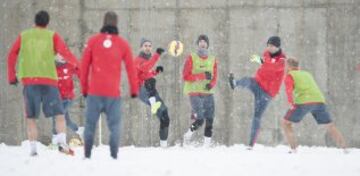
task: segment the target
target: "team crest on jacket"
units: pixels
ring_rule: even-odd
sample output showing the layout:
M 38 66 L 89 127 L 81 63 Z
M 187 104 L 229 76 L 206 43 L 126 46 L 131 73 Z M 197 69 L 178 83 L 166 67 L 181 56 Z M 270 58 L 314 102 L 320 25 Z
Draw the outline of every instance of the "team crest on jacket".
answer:
M 110 48 L 112 45 L 112 40 L 111 42 L 110 37 L 108 37 L 105 41 L 104 39 L 103 46 L 106 48 Z

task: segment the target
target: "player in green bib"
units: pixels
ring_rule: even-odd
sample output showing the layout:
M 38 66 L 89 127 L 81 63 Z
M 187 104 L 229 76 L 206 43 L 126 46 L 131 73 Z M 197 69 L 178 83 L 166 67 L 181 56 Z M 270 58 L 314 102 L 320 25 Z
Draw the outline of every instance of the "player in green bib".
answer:
M 184 88 L 184 93 L 189 96 L 192 110 L 192 123 L 190 127 L 184 136 L 184 143 L 189 144 L 194 131 L 195 131 L 205 123 L 204 142 L 204 146 L 210 146 L 211 142 L 213 123 L 215 107 L 214 97 L 215 87 L 217 80 L 217 62 L 215 56 L 208 53 L 209 41 L 208 37 L 205 35 L 199 35 L 197 42 L 198 47 L 196 52 L 190 54 L 186 60 L 183 71 L 183 78 L 185 83 Z
M 294 58 L 288 58 L 286 64 L 287 62 L 287 75 L 285 81 L 286 91 L 289 103 L 291 107 L 287 112 L 282 122 L 282 126 L 286 137 L 289 144 L 291 148 L 291 152 L 295 153 L 298 145 L 296 141 L 292 127 L 292 123 L 300 122 L 307 113 L 311 113 L 319 125 L 326 125 L 328 132 L 335 141 L 339 147 L 343 148 L 346 152 L 346 144 L 344 139 L 342 135 L 333 122 L 328 112 L 323 93 L 321 92 L 312 75 L 308 72 L 300 69 L 298 60 Z
M 56 32 L 46 29 L 50 19 L 48 12 L 44 11 L 39 11 L 35 17 L 35 27 L 23 31 L 18 37 L 14 43 L 9 53 L 8 60 L 8 82 L 12 85 L 17 85 L 19 80 L 24 85 L 23 90 L 28 137 L 30 142 L 30 155 L 34 156 L 38 155 L 36 145 L 37 133 L 36 119 L 40 117 L 41 108 L 45 117 L 56 117 L 56 130 L 57 134 L 55 142 L 59 145 L 59 150 L 69 154 L 73 154 L 73 152 L 66 143 L 66 130 L 63 106 L 62 105 L 58 88 L 58 78 L 55 63 L 55 55 L 58 54 L 65 58 L 66 61 L 76 69 L 78 66 L 78 62 L 75 56 L 70 51 L 61 37 Z

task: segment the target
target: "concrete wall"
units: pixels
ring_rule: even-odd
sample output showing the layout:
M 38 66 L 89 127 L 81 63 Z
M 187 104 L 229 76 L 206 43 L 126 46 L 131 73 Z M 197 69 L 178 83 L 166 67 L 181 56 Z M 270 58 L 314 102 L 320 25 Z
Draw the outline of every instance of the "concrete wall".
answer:
M 19 32 L 33 25 L 33 16 L 40 9 L 49 10 L 51 17 L 50 28 L 59 32 L 78 57 L 87 38 L 100 29 L 104 12 L 113 9 L 119 16 L 119 32 L 132 44 L 134 54 L 138 52 L 140 37 L 152 38 L 155 47 L 166 47 L 169 41 L 179 38 L 185 45 L 185 54 L 195 49 L 194 42 L 200 33 L 208 34 L 210 38 L 210 49 L 219 59 L 219 79 L 216 96 L 216 113 L 214 139 L 217 143 L 228 145 L 248 142 L 249 131 L 253 109 L 253 96 L 246 90 L 230 91 L 226 77 L 229 72 L 233 72 L 238 76 L 253 76 L 258 66 L 248 62 L 249 56 L 254 53 L 260 54 L 264 49 L 268 36 L 277 35 L 282 37 L 284 51 L 289 55 L 295 56 L 301 59 L 303 68 L 312 72 L 326 96 L 333 119 L 345 136 L 350 146 L 360 148 L 360 120 L 357 110 L 360 106 L 360 73 L 356 71 L 356 66 L 360 61 L 360 0 L 320 0 L 316 1 L 304 0 L 277 0 L 273 1 L 257 0 L 150 0 L 146 1 L 136 0 L 75 0 L 69 1 L 41 0 L 4 0 L 0 7 L 0 57 L 0 141 L 9 144 L 18 144 L 26 138 L 21 86 L 14 88 L 7 84 L 6 58 L 9 48 Z M 169 107 L 171 123 L 169 140 L 171 144 L 179 143 L 190 122 L 190 111 L 189 100 L 182 93 L 181 73 L 185 55 L 179 58 L 165 57 L 158 63 L 165 66 L 165 73 L 158 76 L 158 90 Z M 127 81 L 124 74 L 123 84 L 124 94 L 121 145 L 153 146 L 158 145 L 158 121 L 154 118 L 148 118 L 150 109 L 136 100 L 131 100 L 127 92 Z M 285 143 L 279 124 L 286 111 L 287 105 L 283 86 L 281 94 L 275 98 L 264 114 L 262 128 L 258 142 L 270 145 Z M 318 126 L 309 114 L 303 122 L 295 126 L 296 134 L 301 145 L 335 145 L 326 134 L 324 127 Z M 84 124 L 83 101 L 78 93 L 75 104 L 71 110 L 73 119 L 80 124 Z M 50 135 L 50 121 L 41 117 L 39 124 L 41 140 L 46 141 Z M 196 136 L 200 140 L 203 133 L 202 128 Z M 104 120 L 104 133 L 107 135 L 106 125 Z M 107 143 L 107 136 L 102 141 Z

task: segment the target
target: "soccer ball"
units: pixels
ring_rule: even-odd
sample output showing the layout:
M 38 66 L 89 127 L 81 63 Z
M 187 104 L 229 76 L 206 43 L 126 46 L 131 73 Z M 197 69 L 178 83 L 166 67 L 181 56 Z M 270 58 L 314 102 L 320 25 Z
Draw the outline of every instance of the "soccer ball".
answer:
M 171 56 L 176 57 L 180 56 L 183 52 L 184 48 L 184 46 L 182 42 L 178 40 L 174 40 L 170 42 L 168 48 L 168 52 Z
M 76 137 L 72 137 L 69 142 L 69 146 L 72 147 L 78 147 L 83 145 L 82 141 L 78 138 Z

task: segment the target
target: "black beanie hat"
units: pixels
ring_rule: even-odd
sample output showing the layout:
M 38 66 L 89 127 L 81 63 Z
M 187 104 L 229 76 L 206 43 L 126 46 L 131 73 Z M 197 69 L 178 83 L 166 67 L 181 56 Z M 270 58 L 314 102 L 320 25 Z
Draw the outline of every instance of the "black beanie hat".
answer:
M 209 39 L 207 35 L 203 34 L 199 35 L 199 36 L 196 43 L 199 44 L 200 40 L 204 40 L 207 44 L 209 48 Z
M 280 48 L 281 44 L 281 40 L 280 37 L 276 36 L 273 36 L 269 38 L 267 44 L 270 44 L 275 46 L 279 48 Z

